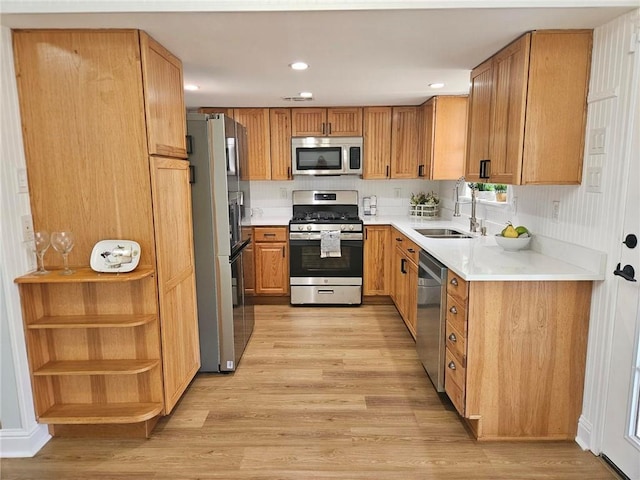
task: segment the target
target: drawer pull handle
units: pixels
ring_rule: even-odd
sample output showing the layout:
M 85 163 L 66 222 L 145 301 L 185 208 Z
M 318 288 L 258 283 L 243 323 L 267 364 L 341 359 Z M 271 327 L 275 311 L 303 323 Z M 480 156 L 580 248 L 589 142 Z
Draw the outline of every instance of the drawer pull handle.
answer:
M 397 236 L 395 240 L 399 242 L 402 242 L 402 238 L 398 237 Z
M 450 282 L 452 285 L 457 286 L 458 286 L 458 282 L 457 278 L 453 278 Z
M 452 370 L 456 370 L 456 366 L 454 362 L 452 361 L 450 361 L 448 365 L 448 368 Z
M 457 314 L 458 312 L 456 306 L 452 306 L 449 310 L 452 314 Z
M 450 341 L 455 343 L 457 342 L 457 338 L 455 334 L 453 333 L 451 333 L 448 338 Z
M 411 248 L 409 248 L 408 251 L 410 253 L 415 253 L 415 250 Z

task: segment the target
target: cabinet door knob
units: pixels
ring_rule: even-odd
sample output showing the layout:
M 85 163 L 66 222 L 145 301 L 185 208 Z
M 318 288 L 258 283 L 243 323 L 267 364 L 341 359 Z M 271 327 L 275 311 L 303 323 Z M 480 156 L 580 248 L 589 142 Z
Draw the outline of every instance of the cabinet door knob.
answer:
M 449 310 L 452 314 L 457 314 L 458 312 L 456 306 L 452 306 Z
M 455 334 L 453 333 L 451 333 L 448 338 L 449 338 L 450 341 L 455 343 L 457 342 L 457 338 Z
M 456 370 L 456 366 L 454 362 L 452 361 L 450 361 L 448 365 L 448 368 L 452 370 Z
M 457 286 L 458 286 L 458 282 L 457 278 L 453 278 L 450 282 L 452 285 Z

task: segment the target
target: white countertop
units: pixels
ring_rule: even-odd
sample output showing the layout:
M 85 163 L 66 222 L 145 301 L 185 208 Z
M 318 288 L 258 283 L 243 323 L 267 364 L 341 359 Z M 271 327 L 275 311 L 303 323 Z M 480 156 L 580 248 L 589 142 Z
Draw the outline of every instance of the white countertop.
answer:
M 478 281 L 526 281 L 603 280 L 605 276 L 606 254 L 595 250 L 542 236 L 533 234 L 529 249 L 513 252 L 505 251 L 497 244 L 493 235 L 484 236 L 468 233 L 474 237 L 467 239 L 447 239 L 427 238 L 416 232 L 415 228 L 451 228 L 467 232 L 469 230 L 452 221 L 435 221 L 405 217 L 364 217 L 364 225 L 388 224 L 394 226 L 421 247 L 465 280 Z
M 466 228 L 452 221 L 428 220 L 405 216 L 381 216 L 371 217 L 363 216 L 364 225 L 391 225 L 398 229 L 422 248 L 464 279 L 471 281 L 550 281 L 601 280 L 605 279 L 606 254 L 585 247 L 534 234 L 529 249 L 513 252 L 509 252 L 502 249 L 491 235 L 483 237 L 476 234 L 470 239 L 445 239 L 427 238 L 416 232 L 415 228 L 455 228 L 456 230 L 468 232 Z M 288 226 L 289 217 L 271 216 L 251 217 L 250 221 L 252 226 Z

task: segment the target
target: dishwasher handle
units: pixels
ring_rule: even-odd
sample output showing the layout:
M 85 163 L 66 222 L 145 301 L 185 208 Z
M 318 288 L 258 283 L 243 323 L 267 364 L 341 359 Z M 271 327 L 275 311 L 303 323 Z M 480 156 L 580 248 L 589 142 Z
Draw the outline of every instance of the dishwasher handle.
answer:
M 419 267 L 426 271 L 433 280 L 438 280 L 440 284 L 443 283 L 446 278 L 447 274 L 447 267 L 442 264 L 432 256 L 425 252 L 421 251 L 419 259 Z

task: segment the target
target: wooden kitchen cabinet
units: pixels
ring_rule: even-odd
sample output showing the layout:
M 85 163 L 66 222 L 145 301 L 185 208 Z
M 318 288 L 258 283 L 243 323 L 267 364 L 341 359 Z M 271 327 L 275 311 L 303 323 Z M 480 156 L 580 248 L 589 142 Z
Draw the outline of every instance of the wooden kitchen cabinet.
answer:
M 292 121 L 292 136 L 296 137 L 305 136 L 336 136 L 353 137 L 362 136 L 362 120 L 363 116 L 362 107 L 334 107 L 332 108 L 295 108 L 291 109 Z
M 289 278 L 288 231 L 287 227 L 253 227 L 255 273 L 255 295 L 277 295 L 281 296 L 289 294 Z
M 391 240 L 391 226 L 375 226 L 365 225 L 364 252 L 363 291 L 363 295 L 389 295 L 391 279 L 391 260 L 394 253 Z
M 477 438 L 489 440 L 514 439 L 574 439 L 581 410 L 592 282 L 570 281 L 466 282 L 450 270 L 448 276 L 447 293 L 445 391 L 458 411 L 466 420 Z
M 391 160 L 391 171 L 390 178 L 406 179 L 411 178 L 418 178 L 418 154 L 417 150 L 418 140 L 418 107 L 412 106 L 406 106 L 402 107 L 393 107 L 392 112 Z
M 16 280 L 20 288 L 36 412 L 40 422 L 49 423 L 54 434 L 70 433 L 74 426 L 89 435 L 107 431 L 110 424 L 120 435 L 149 433 L 159 414 L 168 414 L 199 368 L 199 359 L 188 164 L 184 147 L 185 127 L 182 94 L 182 75 L 174 71 L 179 61 L 138 30 L 17 30 L 12 33 L 34 229 L 52 232 L 68 228 L 77 238 L 69 258 L 75 275 L 24 276 Z M 128 274 L 93 273 L 87 266 L 93 246 L 102 239 L 133 239 L 141 245 L 139 268 Z M 60 268 L 60 257 L 51 253 L 44 258 L 48 269 Z M 182 114 L 179 123 L 173 116 L 180 109 Z M 170 125 L 160 125 L 164 115 Z M 165 95 L 160 106 L 157 95 Z
M 292 163 L 291 140 L 291 110 L 287 108 L 269 108 L 270 122 L 271 167 L 271 180 L 292 180 L 292 175 L 291 169 Z
M 234 119 L 246 128 L 247 136 L 247 147 L 246 164 L 244 169 L 241 168 L 241 179 L 246 180 L 267 180 L 271 179 L 270 115 L 268 108 L 236 108 L 234 111 Z
M 527 33 L 472 70 L 468 117 L 466 179 L 470 181 L 484 181 L 509 184 L 577 184 L 581 183 L 586 119 L 586 103 L 589 78 L 592 38 L 592 30 L 542 30 Z M 486 169 L 481 173 L 481 161 L 485 161 Z
M 463 176 L 465 165 L 466 122 L 468 103 L 468 95 L 459 96 L 436 96 L 431 98 L 420 107 L 418 122 L 419 128 L 418 171 L 419 176 L 434 180 L 455 180 Z
M 363 174 L 363 179 L 371 180 L 374 179 L 385 179 L 390 178 L 391 172 L 392 107 L 365 107 L 363 111 L 363 147 L 364 151 Z
M 408 329 L 415 340 L 416 333 L 417 305 L 418 265 L 420 249 L 417 245 L 403 234 L 394 228 L 391 233 L 394 253 L 393 252 L 392 275 L 392 288 L 391 297 Z
M 146 123 L 146 129 L 149 154 L 187 159 L 186 144 L 186 118 L 185 114 L 183 73 L 181 61 L 165 48 L 144 32 L 140 31 L 140 52 L 143 73 L 142 77 L 145 100 L 144 104 Z

